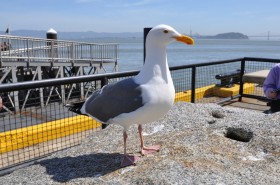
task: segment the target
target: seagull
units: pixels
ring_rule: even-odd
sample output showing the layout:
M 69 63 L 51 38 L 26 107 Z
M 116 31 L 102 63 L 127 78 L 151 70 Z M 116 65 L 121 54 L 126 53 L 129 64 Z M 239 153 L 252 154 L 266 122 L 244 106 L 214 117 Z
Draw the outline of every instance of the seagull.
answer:
M 194 45 L 194 40 L 190 37 L 179 33 L 174 29 L 167 25 L 162 24 L 154 27 L 148 33 L 146 40 L 146 55 L 145 62 L 139 74 L 133 77 L 119 81 L 113 84 L 109 84 L 94 92 L 85 102 L 81 102 L 70 106 L 69 110 L 80 114 L 87 115 L 95 119 L 104 124 L 117 124 L 123 127 L 124 152 L 124 156 L 121 163 L 121 167 L 135 165 L 140 158 L 140 156 L 127 154 L 126 149 L 128 135 L 127 134 L 129 127 L 133 124 L 138 124 L 138 129 L 140 140 L 140 151 L 141 155 L 151 154 L 159 151 L 161 146 L 159 145 L 149 146 L 145 146 L 144 143 L 142 131 L 142 124 L 153 122 L 158 120 L 164 116 L 171 108 L 174 102 L 175 96 L 175 91 L 169 68 L 167 61 L 166 46 L 175 40 L 190 45 Z

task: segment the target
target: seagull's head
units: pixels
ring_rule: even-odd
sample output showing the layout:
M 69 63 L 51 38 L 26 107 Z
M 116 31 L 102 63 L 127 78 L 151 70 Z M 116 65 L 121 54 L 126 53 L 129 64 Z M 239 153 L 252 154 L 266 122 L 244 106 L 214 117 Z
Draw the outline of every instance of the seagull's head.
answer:
M 189 45 L 193 45 L 194 44 L 194 40 L 190 37 L 179 33 L 173 28 L 167 25 L 161 24 L 162 25 L 158 25 L 152 28 L 148 34 L 147 38 L 149 38 L 151 42 L 157 42 L 166 45 L 172 42 L 177 41 L 182 42 Z

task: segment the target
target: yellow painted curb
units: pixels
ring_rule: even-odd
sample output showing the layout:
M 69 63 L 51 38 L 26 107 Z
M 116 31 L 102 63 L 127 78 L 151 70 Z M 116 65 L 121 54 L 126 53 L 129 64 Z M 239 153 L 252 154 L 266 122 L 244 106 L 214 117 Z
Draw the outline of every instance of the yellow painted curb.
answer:
M 195 97 L 196 101 L 198 99 L 204 98 L 202 97 L 208 96 L 212 94 L 213 94 L 213 88 L 216 86 L 214 85 L 208 85 L 210 86 L 200 87 L 202 88 L 197 88 L 195 91 Z M 187 90 L 187 91 L 176 93 L 175 99 L 175 103 L 176 102 L 180 101 L 191 102 L 191 90 Z
M 0 133 L 0 153 L 3 153 L 33 145 L 43 142 L 59 138 L 80 132 L 99 127 L 101 126 L 101 124 L 89 117 L 80 115 L 68 118 L 57 120 L 36 125 L 5 132 Z
M 212 96 L 225 97 L 230 97 L 239 94 L 239 87 L 241 87 L 237 84 L 234 84 L 233 87 L 229 88 L 221 87 L 215 85 L 211 85 L 199 88 L 198 87 L 195 91 L 195 100 L 196 100 L 212 95 Z M 175 99 L 175 103 L 176 102 L 180 101 L 191 102 L 191 90 L 187 90 L 187 91 L 176 93 Z M 243 84 L 243 93 L 246 94 L 252 93 L 254 91 L 255 85 L 252 83 L 247 83 Z
M 239 90 L 240 86 L 238 84 L 234 84 L 233 87 L 229 88 L 219 87 L 217 86 L 213 88 L 213 94 L 220 97 L 227 97 L 234 96 L 238 94 L 239 94 Z M 246 94 L 252 93 L 254 91 L 255 85 L 252 83 L 244 83 L 243 86 L 243 93 Z

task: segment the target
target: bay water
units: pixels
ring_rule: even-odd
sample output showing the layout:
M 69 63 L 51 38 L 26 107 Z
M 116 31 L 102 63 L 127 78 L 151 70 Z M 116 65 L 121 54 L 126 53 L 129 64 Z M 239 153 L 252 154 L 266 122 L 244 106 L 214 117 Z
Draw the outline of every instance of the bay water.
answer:
M 280 59 L 280 40 L 244 40 L 222 39 L 195 39 L 195 45 L 191 46 L 183 44 L 184 43 L 175 42 L 167 46 L 167 54 L 169 66 L 174 66 L 198 63 L 215 61 L 239 58 L 248 57 L 267 58 Z M 143 38 L 114 38 L 108 39 L 100 39 L 99 42 L 112 42 L 119 43 L 119 58 L 118 65 L 119 71 L 123 71 L 138 70 L 143 66 Z

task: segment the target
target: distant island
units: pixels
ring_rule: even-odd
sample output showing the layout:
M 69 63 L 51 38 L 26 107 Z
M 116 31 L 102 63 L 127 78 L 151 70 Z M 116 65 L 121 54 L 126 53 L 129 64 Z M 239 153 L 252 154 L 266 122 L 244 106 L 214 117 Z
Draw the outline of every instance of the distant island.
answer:
M 67 39 L 65 40 L 72 39 L 84 39 L 105 38 L 142 38 L 143 36 L 143 32 L 123 32 L 119 33 L 99 32 L 90 31 L 80 32 L 62 32 L 58 31 L 58 39 Z M 230 32 L 226 33 L 223 33 L 212 36 L 201 35 L 197 34 L 191 36 L 197 39 L 249 39 L 249 37 L 248 36 L 241 33 L 235 32 Z M 11 35 L 19 36 L 32 37 L 45 38 L 46 36 L 46 31 L 38 30 L 11 30 Z M 3 35 L 5 34 L 3 30 L 0 34 Z
M 90 31 L 72 32 L 70 31 L 68 32 L 56 30 L 58 34 L 58 39 L 68 40 L 77 39 L 81 39 L 104 38 L 132 38 L 137 37 L 141 38 L 143 35 L 143 33 L 141 32 L 123 32 L 117 33 L 111 32 L 113 33 L 107 32 L 98 32 Z M 38 30 L 12 30 L 11 33 L 11 35 L 18 36 L 29 37 L 46 38 L 46 32 L 48 31 Z M 5 33 L 0 31 L 0 35 L 4 35 Z
M 196 38 L 207 39 L 249 39 L 249 37 L 248 36 L 241 33 L 235 32 L 227 32 L 229 33 L 224 33 L 218 34 L 214 36 L 199 36 L 201 35 L 195 36 Z

